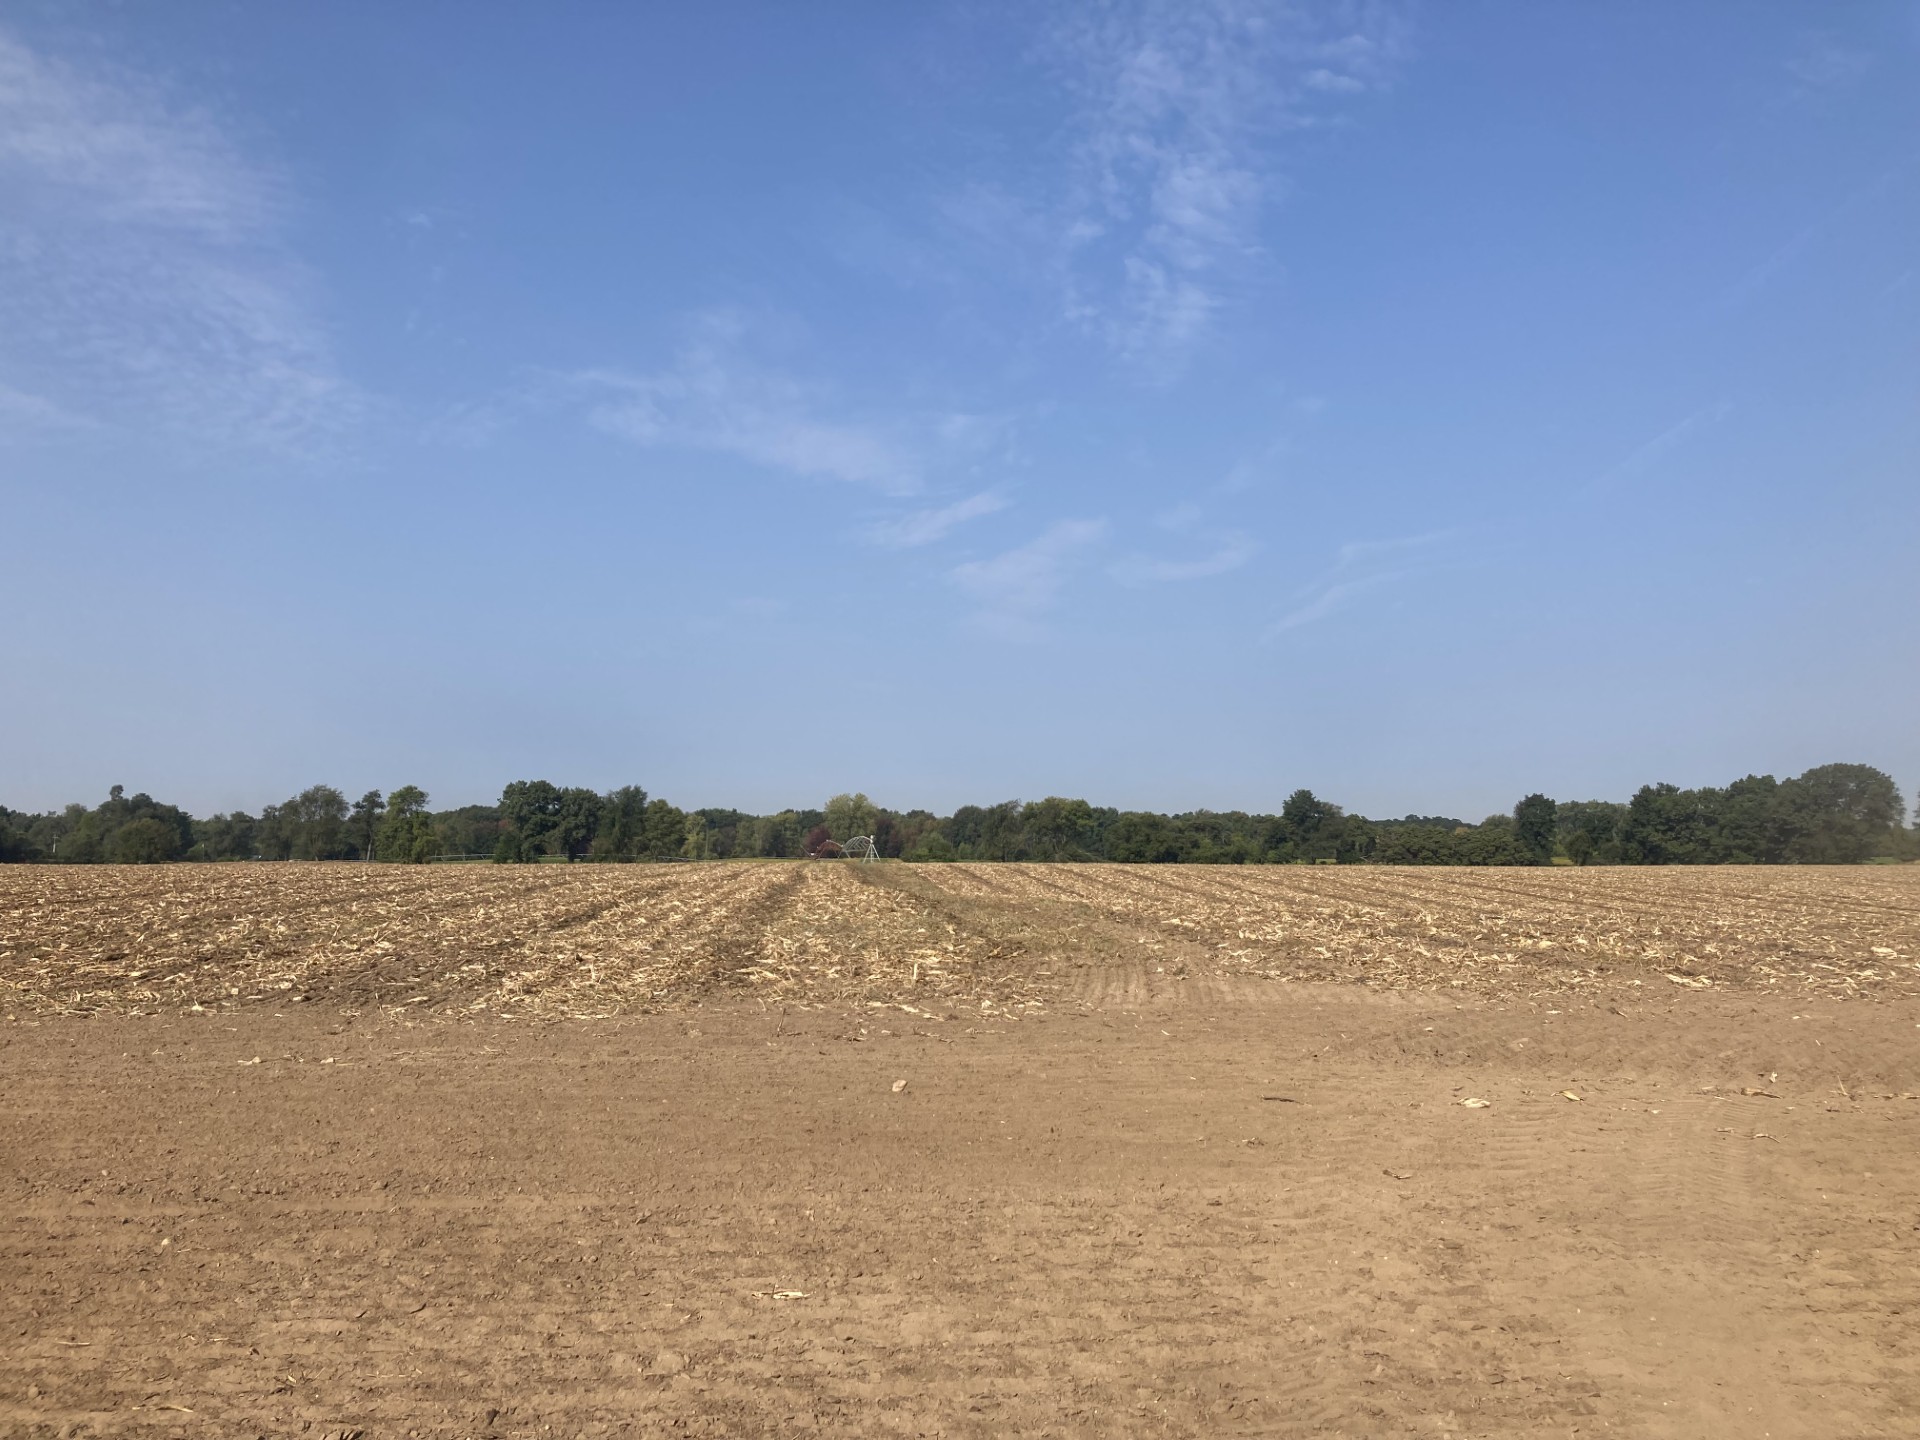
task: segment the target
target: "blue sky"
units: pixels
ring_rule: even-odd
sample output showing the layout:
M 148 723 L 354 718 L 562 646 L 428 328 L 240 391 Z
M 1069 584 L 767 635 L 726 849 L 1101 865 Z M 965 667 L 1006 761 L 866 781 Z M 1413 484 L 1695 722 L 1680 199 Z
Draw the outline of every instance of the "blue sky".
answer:
M 1574 799 L 1857 759 L 1920 785 L 1920 20 L 1915 3 L 510 6 L 476 4 L 76 7 L 0 3 L 0 527 L 8 588 L 0 644 L 0 803 L 34 809 L 128 785 L 195 808 L 257 807 L 320 779 L 351 791 L 417 782 L 444 805 L 492 798 L 507 779 L 643 785 L 678 802 L 770 810 L 857 787 L 901 809 L 1061 793 L 1128 807 L 1272 809 L 1301 784 L 1365 814 L 1488 813 L 1535 789 Z

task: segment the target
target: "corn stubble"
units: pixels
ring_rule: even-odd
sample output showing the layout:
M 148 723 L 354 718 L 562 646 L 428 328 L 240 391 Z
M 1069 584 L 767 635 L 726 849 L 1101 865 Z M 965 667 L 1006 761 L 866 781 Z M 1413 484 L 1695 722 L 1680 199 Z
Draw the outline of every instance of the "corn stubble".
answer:
M 17 1014 L 229 1010 L 317 1003 L 402 1014 L 605 1017 L 736 997 L 784 1006 L 891 1004 L 925 1016 L 1025 1014 L 1073 1002 L 1084 971 L 1120 967 L 1173 982 L 1204 975 L 1545 996 L 1584 990 L 1774 989 L 1842 997 L 1920 993 L 1920 867 L 1520 870 L 1360 867 L 1157 867 L 1104 865 L 885 865 L 723 863 L 674 866 L 409 867 L 314 864 L 136 867 L 6 867 L 0 870 L 0 1007 Z

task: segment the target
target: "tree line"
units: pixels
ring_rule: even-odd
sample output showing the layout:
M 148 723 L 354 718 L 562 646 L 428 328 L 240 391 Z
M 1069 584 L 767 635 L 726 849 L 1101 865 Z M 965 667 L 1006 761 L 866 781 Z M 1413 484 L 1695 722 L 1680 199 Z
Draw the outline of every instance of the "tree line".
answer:
M 633 784 L 604 792 L 536 780 L 509 783 L 495 803 L 435 811 L 418 786 L 368 791 L 352 802 L 335 786 L 316 785 L 255 815 L 239 811 L 200 817 L 116 785 L 102 803 L 31 815 L 0 807 L 0 862 L 137 863 L 291 860 L 423 863 L 439 860 L 647 862 L 804 856 L 837 853 L 837 843 L 867 835 L 881 856 L 920 863 L 965 860 L 1231 864 L 1334 863 L 1497 865 L 1856 863 L 1920 858 L 1920 814 L 1908 829 L 1904 799 L 1892 778 L 1871 766 L 1835 763 L 1785 780 L 1751 775 L 1724 787 L 1643 786 L 1627 803 L 1526 796 L 1511 811 L 1471 823 L 1452 817 L 1411 815 L 1385 821 L 1351 814 L 1301 788 L 1275 814 L 1199 811 L 1175 814 L 1119 810 L 1061 797 L 960 807 L 950 815 L 886 809 L 859 793 L 834 795 L 824 807 L 756 815 L 729 809 L 683 810 Z

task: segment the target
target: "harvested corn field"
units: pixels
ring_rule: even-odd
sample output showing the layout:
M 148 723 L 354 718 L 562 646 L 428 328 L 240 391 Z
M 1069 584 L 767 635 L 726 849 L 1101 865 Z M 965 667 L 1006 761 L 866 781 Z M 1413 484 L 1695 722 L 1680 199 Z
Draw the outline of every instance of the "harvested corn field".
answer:
M 1120 971 L 1146 987 L 1209 976 L 1530 993 L 1670 985 L 1869 995 L 1920 992 L 1920 867 L 1473 870 L 1418 868 L 737 864 L 672 866 L 417 867 L 336 865 L 9 867 L 0 871 L 0 1002 L 12 1008 L 90 1013 L 317 1003 L 449 1014 L 612 1016 L 737 995 L 791 1006 L 867 1002 L 1019 1013 L 1084 997 L 1093 974 Z
M 1431 1436 L 1906 1437 L 1919 1410 L 1920 1191 L 1920 870 L 1487 871 L 816 864 L 435 868 L 277 865 L 0 869 L 0 1434 L 30 1436 L 521 1437 L 651 1435 Z
M 448 1014 L 601 1017 L 735 996 L 803 1005 L 886 995 L 989 1009 L 1029 1002 L 1037 985 L 986 935 L 953 927 L 896 886 L 867 883 L 847 865 L 749 864 L 682 866 L 407 867 L 342 865 L 55 869 L 15 867 L 0 875 L 0 999 L 9 1004 L 74 1012 L 176 1008 L 211 1010 L 312 1003 Z

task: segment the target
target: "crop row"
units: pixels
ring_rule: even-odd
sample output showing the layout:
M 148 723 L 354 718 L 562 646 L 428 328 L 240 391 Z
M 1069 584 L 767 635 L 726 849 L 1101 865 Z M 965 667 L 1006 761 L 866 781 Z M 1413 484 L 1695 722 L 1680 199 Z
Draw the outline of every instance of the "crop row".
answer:
M 1736 985 L 1866 994 L 1920 991 L 1920 869 L 1432 869 L 1074 865 L 879 865 L 723 863 L 679 866 L 404 867 L 324 864 L 139 867 L 8 867 L 0 871 L 0 1004 L 11 1010 L 223 1009 L 323 1001 L 350 1007 L 518 1015 L 610 1015 L 732 994 L 778 1004 L 891 1003 L 949 1011 L 1025 1012 L 1060 992 L 1074 969 L 1147 963 L 1162 971 L 1530 991 L 1643 984 Z

